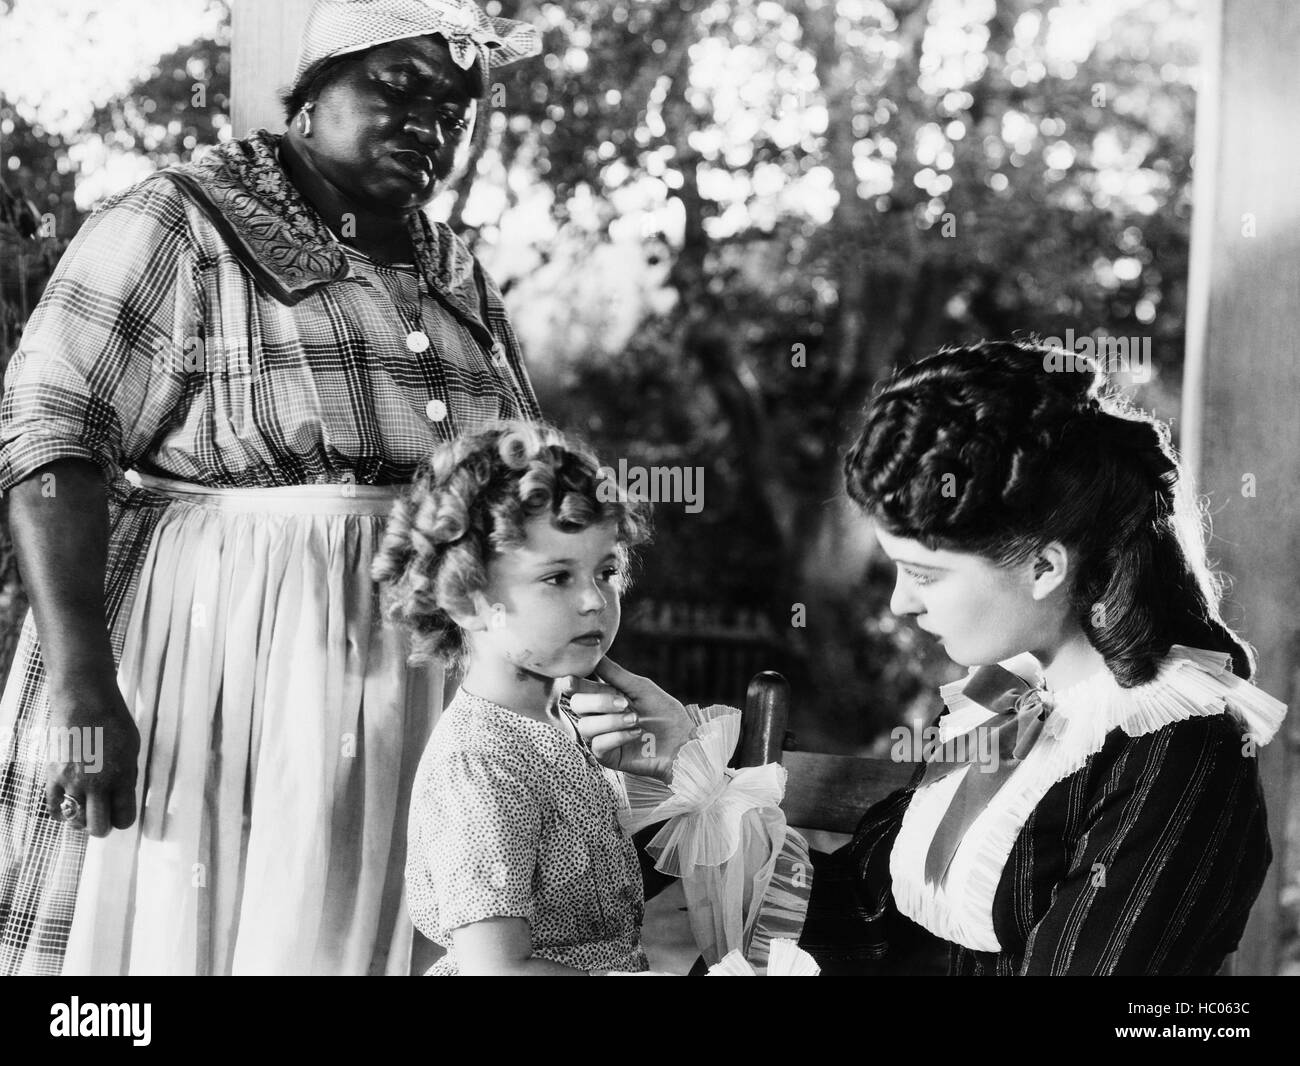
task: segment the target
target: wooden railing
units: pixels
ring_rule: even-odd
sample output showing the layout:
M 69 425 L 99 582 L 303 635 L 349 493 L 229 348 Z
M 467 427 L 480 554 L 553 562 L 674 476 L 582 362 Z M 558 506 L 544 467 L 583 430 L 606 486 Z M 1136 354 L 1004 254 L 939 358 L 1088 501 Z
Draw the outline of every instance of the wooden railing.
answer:
M 613 656 L 626 668 L 650 678 L 684 702 L 736 704 L 754 674 L 775 668 L 790 676 L 802 676 L 803 670 L 799 658 L 770 635 L 717 628 L 675 632 L 654 629 L 626 628 L 620 632 Z

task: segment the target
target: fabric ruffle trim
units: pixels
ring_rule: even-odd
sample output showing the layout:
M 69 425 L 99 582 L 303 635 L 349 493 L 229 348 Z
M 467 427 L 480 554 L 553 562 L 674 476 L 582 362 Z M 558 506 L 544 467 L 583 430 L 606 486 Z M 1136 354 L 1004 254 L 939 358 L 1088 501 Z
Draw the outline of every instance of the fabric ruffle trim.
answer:
M 706 961 L 716 963 L 729 952 L 741 951 L 750 966 L 766 969 L 772 945 L 781 940 L 797 941 L 805 920 L 812 879 L 812 866 L 805 839 L 787 826 L 781 807 L 787 772 L 777 763 L 733 770 L 727 764 L 739 741 L 742 714 L 731 707 L 685 708 L 696 725 L 675 758 L 671 787 L 651 779 L 623 775 L 624 794 L 628 807 L 619 814 L 629 834 L 666 819 L 666 823 L 646 847 L 658 870 L 683 880 L 693 936 Z
M 820 976 L 820 968 L 813 956 L 799 947 L 795 941 L 788 939 L 777 939 L 772 941 L 769 961 L 765 976 Z M 707 976 L 760 976 L 759 972 L 748 962 L 740 950 L 731 952 L 718 963 L 708 968 Z
M 687 711 L 698 723 L 675 759 L 671 787 L 653 779 L 629 775 L 623 779 L 629 808 L 623 814 L 625 828 L 630 834 L 661 821 L 668 821 L 647 847 L 659 871 L 674 877 L 689 876 L 698 866 L 717 867 L 735 855 L 742 842 L 742 821 L 746 811 L 779 806 L 784 794 L 786 771 L 779 763 L 736 770 L 726 766 L 740 737 L 741 714 L 733 708 L 715 705 L 707 708 L 687 707 Z
M 939 887 L 925 884 L 924 860 L 933 836 L 933 825 L 918 833 L 918 822 L 938 822 L 960 777 L 958 773 L 917 791 L 905 815 L 891 860 L 894 897 L 901 912 L 939 936 L 977 951 L 1001 951 L 992 922 L 994 897 L 1010 852 L 1034 809 L 1053 785 L 1080 769 L 1115 727 L 1138 738 L 1179 721 L 1230 712 L 1259 746 L 1273 739 L 1286 713 L 1286 705 L 1231 672 L 1229 655 L 1175 644 L 1150 683 L 1132 688 L 1121 688 L 1108 670 L 1053 694 L 1054 706 L 1035 747 L 971 828 L 955 857 L 948 878 Z M 941 693 L 953 719 L 953 736 L 988 716 L 988 711 L 961 693 L 965 680 L 943 686 Z

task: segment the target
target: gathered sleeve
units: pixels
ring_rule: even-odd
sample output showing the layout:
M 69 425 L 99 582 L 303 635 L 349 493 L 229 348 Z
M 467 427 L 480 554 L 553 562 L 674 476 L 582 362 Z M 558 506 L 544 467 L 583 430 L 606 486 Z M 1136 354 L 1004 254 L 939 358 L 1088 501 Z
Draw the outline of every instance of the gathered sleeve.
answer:
M 148 180 L 114 198 L 87 220 L 65 251 L 8 365 L 0 408 L 0 491 L 7 491 L 46 464 L 64 458 L 92 459 L 111 480 L 146 452 L 159 431 L 176 414 L 187 383 L 186 360 L 203 341 L 203 318 L 195 250 L 182 193 L 168 180 Z
M 870 975 L 900 973 L 942 974 L 946 966 L 947 944 L 900 912 L 894 900 L 890 858 L 909 806 L 924 777 L 925 763 L 917 764 L 907 785 L 890 793 L 866 809 L 850 841 L 832 853 L 813 852 L 814 878 L 800 946 L 814 955 L 826 975 Z M 929 725 L 938 724 L 938 715 Z
M 893 792 L 871 806 L 862 817 L 851 841 L 831 854 L 813 852 L 814 877 L 800 946 L 813 955 L 826 975 L 863 975 L 902 972 L 942 973 L 946 944 L 899 912 L 894 900 L 889 858 L 924 767 L 920 766 L 907 786 Z
M 1107 772 L 1073 852 L 1065 878 L 1055 887 L 1051 904 L 1028 937 L 1020 971 L 1023 975 L 1162 974 L 1212 973 L 1235 947 L 1272 858 L 1254 753 L 1227 716 L 1214 715 L 1180 722 L 1128 742 L 1126 752 Z
M 417 792 L 412 808 L 412 845 L 407 872 L 409 904 L 413 920 L 432 939 L 442 941 L 454 929 L 493 917 L 515 917 L 534 922 L 534 885 L 542 832 L 542 815 L 535 789 L 518 767 L 480 751 L 460 750 L 440 757 L 428 777 L 428 785 Z

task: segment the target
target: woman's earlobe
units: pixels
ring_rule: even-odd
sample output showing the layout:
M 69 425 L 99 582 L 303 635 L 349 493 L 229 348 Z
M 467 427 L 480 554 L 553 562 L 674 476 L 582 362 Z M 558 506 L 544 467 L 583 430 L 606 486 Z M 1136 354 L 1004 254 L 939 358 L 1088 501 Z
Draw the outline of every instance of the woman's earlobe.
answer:
M 1033 560 L 1033 597 L 1037 600 L 1044 599 L 1064 583 L 1069 572 L 1070 562 L 1069 554 L 1063 545 L 1053 542 L 1042 549 Z

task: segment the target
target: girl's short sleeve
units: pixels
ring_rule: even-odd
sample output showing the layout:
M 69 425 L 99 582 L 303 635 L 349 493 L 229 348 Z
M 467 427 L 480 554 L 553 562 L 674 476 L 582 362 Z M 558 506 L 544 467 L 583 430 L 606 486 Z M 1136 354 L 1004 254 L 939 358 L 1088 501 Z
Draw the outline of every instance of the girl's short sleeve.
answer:
M 540 842 L 541 816 L 535 792 L 518 767 L 486 753 L 462 750 L 447 754 L 428 767 L 414 798 L 412 809 L 412 848 L 407 871 L 409 902 L 414 921 L 436 940 L 455 929 L 491 917 L 517 917 L 533 922 L 534 881 Z

